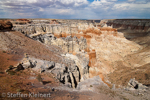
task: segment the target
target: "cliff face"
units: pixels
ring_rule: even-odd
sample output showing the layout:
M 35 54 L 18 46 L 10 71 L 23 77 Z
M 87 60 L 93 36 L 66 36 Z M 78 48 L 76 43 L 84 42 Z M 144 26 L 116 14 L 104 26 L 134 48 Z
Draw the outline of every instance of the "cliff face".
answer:
M 145 36 L 149 31 L 150 33 L 150 20 L 148 19 L 118 19 L 114 20 L 109 20 L 105 21 L 108 23 L 105 23 L 109 26 L 113 26 L 111 27 L 116 28 L 119 29 L 117 30 L 124 33 L 125 37 L 130 39 L 131 38 Z
M 143 31 L 148 32 L 150 31 L 150 20 L 148 19 L 118 19 L 114 20 L 108 20 L 108 22 L 106 24 L 109 26 L 113 26 L 113 28 L 130 29 L 129 30 Z
M 63 34 L 74 34 L 78 33 L 78 30 L 83 30 L 87 28 L 88 27 L 93 27 L 93 23 L 87 22 L 81 22 L 83 21 L 79 22 L 78 21 L 68 22 L 66 20 L 66 23 L 62 23 L 58 22 L 56 23 L 55 21 L 51 20 L 31 20 L 30 23 L 24 25 L 20 24 L 19 24 L 18 19 L 17 21 L 13 21 L 11 22 L 15 24 L 14 25 L 13 30 L 19 31 L 27 35 L 38 33 L 52 33 L 56 36 L 58 37 Z M 25 21 L 20 21 L 20 23 L 23 22 Z M 17 22 L 18 24 L 16 24 Z

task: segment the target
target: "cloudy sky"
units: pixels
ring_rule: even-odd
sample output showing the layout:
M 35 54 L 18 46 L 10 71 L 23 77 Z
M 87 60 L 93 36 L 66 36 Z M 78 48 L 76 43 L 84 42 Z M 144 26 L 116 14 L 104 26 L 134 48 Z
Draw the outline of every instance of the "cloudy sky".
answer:
M 135 18 L 150 19 L 150 0 L 0 0 L 0 18 L 48 18 L 67 19 L 109 19 L 128 18 Z

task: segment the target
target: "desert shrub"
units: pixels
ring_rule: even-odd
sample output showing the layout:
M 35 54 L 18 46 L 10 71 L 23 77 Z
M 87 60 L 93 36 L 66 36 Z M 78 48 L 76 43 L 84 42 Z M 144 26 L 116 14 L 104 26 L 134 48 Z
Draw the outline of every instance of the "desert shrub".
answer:
M 13 75 L 17 74 L 16 73 L 15 71 L 8 71 L 8 74 Z
M 6 51 L 3 51 L 3 53 L 6 53 Z
M 23 92 L 25 90 L 22 89 L 18 89 L 15 91 L 19 92 Z
M 10 64 L 9 69 L 13 69 L 13 65 L 11 65 Z
M 0 72 L 0 74 L 4 74 L 4 72 Z
M 149 76 L 146 72 L 145 76 L 146 80 L 149 80 Z
M 123 96 L 123 100 L 130 100 L 128 98 L 124 97 Z
M 35 78 L 40 82 L 42 82 L 42 78 L 40 74 L 37 74 L 39 75 Z

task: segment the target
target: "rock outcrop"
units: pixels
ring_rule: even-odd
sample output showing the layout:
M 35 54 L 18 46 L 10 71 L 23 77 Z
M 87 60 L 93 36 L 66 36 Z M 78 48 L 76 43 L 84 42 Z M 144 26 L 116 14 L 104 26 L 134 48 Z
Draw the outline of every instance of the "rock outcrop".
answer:
M 13 26 L 13 25 L 10 21 L 6 20 L 0 20 L 0 30 L 11 30 Z
M 24 58 L 20 64 L 18 66 L 17 64 L 17 69 L 19 68 L 21 70 L 20 68 L 31 68 L 36 71 L 41 73 L 45 72 L 49 73 L 53 73 L 58 80 L 62 83 L 68 86 L 69 87 L 76 88 L 79 82 L 84 80 L 88 78 L 88 72 L 89 74 L 88 69 L 89 71 L 88 62 L 88 57 L 84 57 L 86 56 L 82 54 L 78 54 L 78 56 L 75 56 L 71 54 L 65 54 L 67 55 L 62 55 L 63 58 L 64 56 L 64 60 L 66 64 L 56 63 L 52 61 L 41 60 L 39 59 L 28 57 Z
M 137 89 L 140 90 L 144 90 L 144 91 L 149 87 L 142 85 L 144 84 L 137 82 L 139 81 L 137 81 L 134 79 L 136 78 L 132 79 L 128 82 L 127 90 L 133 90 Z
M 109 26 L 113 26 L 113 28 L 117 28 L 126 29 L 133 30 L 142 31 L 140 32 L 144 31 L 148 31 L 146 32 L 150 31 L 150 20 L 148 19 L 118 19 L 114 20 L 108 20 L 108 22 L 106 24 Z
M 13 23 L 13 24 L 24 25 L 32 22 L 27 19 L 18 19 L 14 22 Z
M 67 52 L 69 53 L 78 52 L 87 48 L 87 44 L 86 39 L 82 37 L 78 39 L 76 36 L 72 37 L 71 36 L 67 36 L 65 39 L 65 37 L 61 38 L 56 38 L 53 34 L 50 33 L 42 35 L 40 34 L 33 34 L 28 36 L 33 39 L 41 42 L 47 45 L 55 45 L 60 47 L 64 50 L 63 51 L 67 53 Z
M 78 33 L 78 30 L 83 30 L 87 28 L 88 27 L 92 27 L 94 26 L 93 23 L 91 23 L 87 21 L 88 22 L 84 22 L 80 21 L 82 22 L 74 21 L 73 22 L 67 21 L 69 22 L 65 21 L 68 23 L 63 23 L 56 21 L 58 20 L 53 21 L 55 20 L 31 20 L 30 23 L 25 24 L 27 25 L 20 24 L 16 24 L 19 21 L 12 21 L 12 23 L 14 23 L 13 31 L 14 30 L 19 31 L 23 33 L 24 34 L 28 35 L 38 33 L 52 33 L 57 37 L 61 36 L 63 34 L 74 34 Z M 21 22 L 23 22 L 22 20 Z M 56 22 L 58 23 L 55 23 Z
M 117 19 L 115 20 L 107 20 L 107 26 L 112 26 L 113 28 L 117 28 L 119 32 L 123 32 L 125 37 L 128 39 L 131 39 L 137 37 L 141 37 L 147 35 L 150 31 L 150 20 L 148 19 Z

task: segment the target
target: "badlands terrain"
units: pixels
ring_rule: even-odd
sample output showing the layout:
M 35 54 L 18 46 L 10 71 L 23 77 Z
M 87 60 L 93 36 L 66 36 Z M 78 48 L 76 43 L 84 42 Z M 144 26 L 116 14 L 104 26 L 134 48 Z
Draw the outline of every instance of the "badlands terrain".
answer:
M 26 99 L 31 99 L 70 100 L 143 100 L 149 100 L 150 86 L 150 19 L 121 19 L 99 20 L 74 20 L 52 19 L 1 19 L 0 22 L 0 99 Z M 52 95 L 48 98 L 34 97 L 22 97 L 17 96 L 15 97 L 8 97 L 7 92 L 14 93 L 20 93 L 24 94 L 37 93 L 49 93 Z

